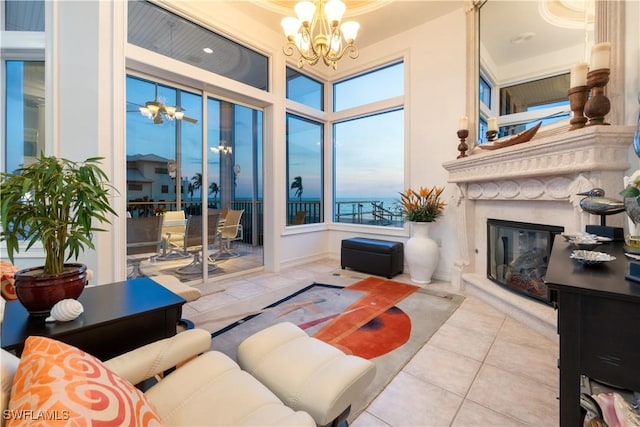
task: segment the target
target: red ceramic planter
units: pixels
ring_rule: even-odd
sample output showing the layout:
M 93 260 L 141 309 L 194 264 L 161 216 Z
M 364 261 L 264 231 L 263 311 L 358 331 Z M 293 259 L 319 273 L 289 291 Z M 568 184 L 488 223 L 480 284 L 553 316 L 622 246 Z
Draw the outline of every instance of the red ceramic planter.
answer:
M 77 299 L 83 291 L 87 281 L 86 265 L 82 264 L 69 264 L 65 264 L 63 273 L 59 274 L 43 274 L 43 267 L 35 267 L 22 270 L 15 273 L 15 286 L 17 298 L 32 316 L 37 317 L 48 316 L 52 307 L 59 301 L 63 299 Z

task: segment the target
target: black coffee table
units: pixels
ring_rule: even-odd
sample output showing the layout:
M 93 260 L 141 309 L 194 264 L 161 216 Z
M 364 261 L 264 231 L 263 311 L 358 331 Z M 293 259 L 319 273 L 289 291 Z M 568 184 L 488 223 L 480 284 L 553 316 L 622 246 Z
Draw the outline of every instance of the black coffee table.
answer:
M 19 301 L 7 301 L 2 328 L 1 345 L 5 350 L 12 351 L 19 355 L 22 351 L 26 337 L 33 335 L 51 337 L 75 346 L 103 360 L 113 357 L 154 341 L 176 335 L 176 326 L 185 300 L 147 277 L 109 284 L 87 287 L 78 299 L 83 304 L 84 312 L 76 319 L 69 322 L 59 322 L 45 323 L 43 319 L 37 320 L 31 317 Z

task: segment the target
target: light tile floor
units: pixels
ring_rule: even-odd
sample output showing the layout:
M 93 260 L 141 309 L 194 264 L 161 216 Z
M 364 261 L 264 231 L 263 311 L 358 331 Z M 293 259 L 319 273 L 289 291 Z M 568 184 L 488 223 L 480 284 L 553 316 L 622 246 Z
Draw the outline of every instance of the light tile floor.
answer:
M 559 393 L 557 362 L 559 349 L 557 344 L 474 297 L 468 295 L 462 305 L 366 409 L 350 424 L 354 427 L 374 426 L 558 426 L 559 403 L 557 398 Z M 292 288 L 299 288 L 313 282 L 347 284 L 365 275 L 356 272 L 340 270 L 338 261 L 328 259 L 282 270 L 278 273 L 257 273 L 204 284 L 208 294 L 198 300 L 185 305 L 183 315 L 199 324 L 203 321 L 210 330 L 217 330 L 217 324 L 207 317 L 213 310 L 218 318 L 227 316 L 223 322 L 231 323 L 235 304 L 245 306 L 250 300 L 258 309 L 280 296 L 287 296 Z M 435 282 L 425 286 L 451 292 L 456 292 L 449 283 Z M 410 283 L 409 277 L 404 273 L 393 279 Z

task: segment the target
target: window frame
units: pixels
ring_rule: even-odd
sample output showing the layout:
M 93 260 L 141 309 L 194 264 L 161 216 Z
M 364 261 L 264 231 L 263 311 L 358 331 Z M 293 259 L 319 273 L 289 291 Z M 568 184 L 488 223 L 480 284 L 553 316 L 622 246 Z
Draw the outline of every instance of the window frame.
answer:
M 337 111 L 331 111 L 327 121 L 326 142 L 328 153 L 327 158 L 331 160 L 325 164 L 326 175 L 330 181 L 324 184 L 330 188 L 330 193 L 326 199 L 331 201 L 325 203 L 326 207 L 325 218 L 331 229 L 345 231 L 353 231 L 360 232 L 367 230 L 378 232 L 384 230 L 384 234 L 401 236 L 406 234 L 405 227 L 397 227 L 381 225 L 357 224 L 334 222 L 335 208 L 335 176 L 334 141 L 333 128 L 334 124 L 383 113 L 399 110 L 403 110 L 404 118 L 403 128 L 404 130 L 403 141 L 404 157 L 403 168 L 405 188 L 409 173 L 408 159 L 410 150 L 407 142 L 408 138 L 408 122 L 410 114 L 409 101 L 409 79 L 410 61 L 407 52 L 387 59 L 366 68 L 338 77 L 327 84 L 327 90 L 330 94 L 326 105 L 331 105 L 332 109 L 335 104 L 333 86 L 334 84 L 360 76 L 401 63 L 403 64 L 404 91 L 403 95 L 393 97 Z

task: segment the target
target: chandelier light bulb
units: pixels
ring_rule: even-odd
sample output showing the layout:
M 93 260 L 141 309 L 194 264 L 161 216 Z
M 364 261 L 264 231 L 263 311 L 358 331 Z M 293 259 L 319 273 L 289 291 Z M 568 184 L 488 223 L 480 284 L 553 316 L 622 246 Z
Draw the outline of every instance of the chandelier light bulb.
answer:
M 360 27 L 360 23 L 353 21 L 347 21 L 342 24 L 340 28 L 342 32 L 344 38 L 347 43 L 353 43 L 355 40 Z
M 176 111 L 176 107 L 174 106 L 165 106 L 165 112 L 167 117 L 171 120 L 175 117 Z
M 346 10 L 346 6 L 342 1 L 338 0 L 331 0 L 326 3 L 325 8 L 328 23 L 333 27 L 337 26 L 341 20 L 343 15 Z
M 310 24 L 313 18 L 316 8 L 316 6 L 310 1 L 302 1 L 295 4 L 294 10 L 299 20 L 302 24 L 306 26 Z
M 152 119 L 153 117 L 153 116 L 147 107 L 139 107 L 139 110 L 142 115 L 149 119 Z
M 286 37 L 290 40 L 297 34 L 300 27 L 300 21 L 293 17 L 286 17 L 281 20 L 281 24 L 284 31 Z

